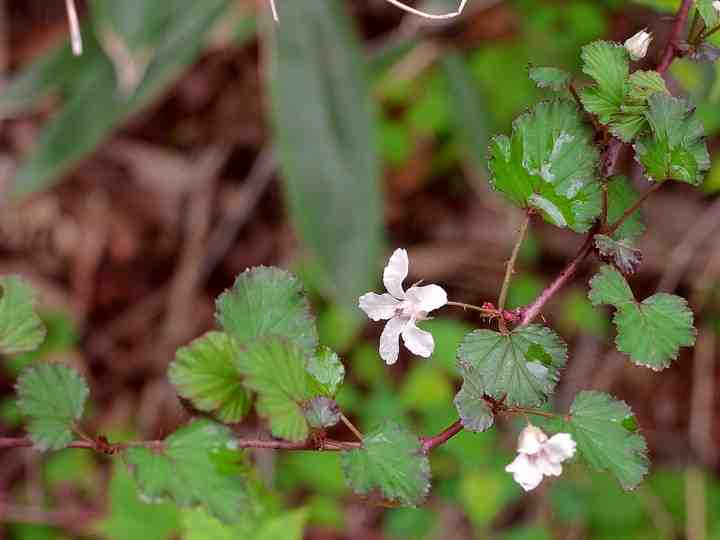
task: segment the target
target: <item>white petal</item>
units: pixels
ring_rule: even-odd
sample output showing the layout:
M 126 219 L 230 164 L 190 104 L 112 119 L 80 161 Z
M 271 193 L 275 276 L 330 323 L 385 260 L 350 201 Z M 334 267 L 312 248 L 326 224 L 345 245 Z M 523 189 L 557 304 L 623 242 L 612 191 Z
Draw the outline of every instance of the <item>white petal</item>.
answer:
M 359 308 L 363 310 L 371 320 L 377 321 L 392 318 L 395 314 L 396 309 L 400 301 L 394 298 L 388 293 L 380 295 L 371 292 L 364 295 L 359 298 Z
M 515 481 L 527 492 L 537 487 L 543 479 L 543 474 L 526 454 L 520 453 L 516 459 L 505 468 L 506 472 L 511 472 Z
M 399 341 L 400 335 L 410 320 L 397 317 L 390 319 L 386 324 L 380 337 L 379 352 L 382 359 L 389 365 L 393 364 L 397 361 L 399 352 Z
M 524 454 L 535 454 L 539 452 L 542 446 L 548 439 L 546 434 L 540 429 L 532 425 L 528 425 L 523 429 L 518 438 L 518 452 Z
M 426 314 L 447 304 L 448 300 L 446 291 L 441 287 L 437 285 L 429 285 L 425 286 L 414 286 L 409 289 L 406 294 L 406 298 L 418 306 L 419 310 L 425 312 Z
M 718 11 L 720 14 L 720 0 L 715 0 L 712 5 L 716 11 Z
M 541 452 L 535 459 L 534 463 L 544 476 L 559 476 L 562 472 L 562 466 L 560 463 L 556 463 L 548 459 L 547 458 L 544 452 Z
M 406 346 L 413 354 L 427 358 L 431 355 L 434 349 L 434 340 L 432 334 L 417 327 L 413 321 L 409 321 L 402 332 L 403 339 Z
M 559 463 L 572 457 L 576 450 L 576 444 L 569 433 L 559 433 L 550 438 L 544 445 L 543 449 L 545 454 L 549 460 L 555 463 Z
M 397 249 L 391 256 L 384 270 L 383 281 L 387 291 L 398 299 L 404 299 L 405 295 L 402 284 L 408 274 L 409 262 L 406 249 Z
M 625 41 L 624 45 L 632 60 L 636 61 L 640 60 L 646 56 L 649 45 L 653 38 L 652 34 L 643 29 Z

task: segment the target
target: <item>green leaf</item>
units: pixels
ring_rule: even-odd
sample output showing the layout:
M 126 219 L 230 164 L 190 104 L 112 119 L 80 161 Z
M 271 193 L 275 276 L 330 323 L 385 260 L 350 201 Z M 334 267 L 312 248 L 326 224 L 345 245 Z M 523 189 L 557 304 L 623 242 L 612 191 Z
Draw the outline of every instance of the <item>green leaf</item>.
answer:
M 466 430 L 477 432 L 485 431 L 493 425 L 494 421 L 494 416 L 491 409 L 488 404 L 483 398 L 484 394 L 484 389 L 475 385 L 476 380 L 468 376 L 465 380 L 461 389 L 456 395 L 454 399 L 454 403 L 457 410 L 463 426 Z
M 61 176 L 88 155 L 122 123 L 161 95 L 197 57 L 205 42 L 208 32 L 227 6 L 229 0 L 168 0 L 167 18 L 155 27 L 158 39 L 153 58 L 144 72 L 144 77 L 133 93 L 127 96 L 117 95 L 114 66 L 103 52 L 93 30 L 83 32 L 84 46 L 83 56 L 77 58 L 72 56 L 67 45 L 52 51 L 18 76 L 0 96 L 0 116 L 17 112 L 35 104 L 38 99 L 59 90 L 67 98 L 62 108 L 45 127 L 35 147 L 18 171 L 13 188 L 16 195 L 25 195 L 48 187 L 59 180 Z
M 316 353 L 308 357 L 306 363 L 306 369 L 311 378 L 311 385 L 313 393 L 326 396 L 333 397 L 337 392 L 344 379 L 345 373 L 345 369 L 338 356 L 335 352 L 326 347 L 321 347 Z
M 597 82 L 596 86 L 587 87 L 581 90 L 581 99 L 586 109 L 597 116 L 600 122 L 604 124 L 610 124 L 613 116 L 620 111 L 626 92 L 626 83 L 629 73 L 629 55 L 623 46 L 619 44 L 605 41 L 596 41 L 583 47 L 581 55 L 583 62 L 583 71 Z
M 710 160 L 704 137 L 704 130 L 701 122 L 689 105 L 685 100 L 660 93 L 656 93 L 649 98 L 649 109 L 647 117 L 652 133 L 639 139 L 635 147 L 637 159 L 644 167 L 648 177 L 656 181 L 675 180 L 698 186 L 702 181 L 705 173 L 710 167 Z
M 137 488 L 131 476 L 125 467 L 118 463 L 113 467 L 112 478 L 109 488 L 109 510 L 106 516 L 99 524 L 99 528 L 105 536 L 114 540 L 136 540 L 140 538 L 144 540 L 167 540 L 175 537 L 180 527 L 180 517 L 177 507 L 168 503 L 150 505 L 141 501 L 138 497 Z
M 605 235 L 598 234 L 593 237 L 594 244 L 602 260 L 613 263 L 624 275 L 631 275 L 637 272 L 642 261 L 642 254 L 640 250 L 634 247 L 632 241 L 625 239 L 617 240 Z
M 299 281 L 289 272 L 277 268 L 260 266 L 247 270 L 238 276 L 232 288 L 224 292 L 217 300 L 216 318 L 223 328 L 242 345 L 260 338 L 276 336 L 285 338 L 308 350 L 313 350 L 317 345 L 318 339 L 314 319 L 310 311 L 310 306 Z
M 264 515 L 260 523 L 250 523 L 244 522 L 229 526 L 218 521 L 200 509 L 186 510 L 183 515 L 183 540 L 235 540 L 249 538 L 256 540 L 302 540 L 307 517 L 307 509 L 295 510 L 265 519 Z
M 469 67 L 462 55 L 455 53 L 442 56 L 441 64 L 446 77 L 454 125 L 462 150 L 474 168 L 484 174 L 487 174 L 487 155 L 488 143 L 490 138 L 489 127 L 491 123 L 484 98 L 474 80 Z
M 334 426 L 340 421 L 341 413 L 337 403 L 333 400 L 323 396 L 313 398 L 313 399 L 303 405 L 303 414 L 312 428 L 325 428 Z
M 458 363 L 466 384 L 470 384 L 467 389 L 476 394 L 482 392 L 496 399 L 504 399 L 509 405 L 536 406 L 544 402 L 552 392 L 559 378 L 560 370 L 565 364 L 567 357 L 567 347 L 558 335 L 548 328 L 540 325 L 530 325 L 514 329 L 509 335 L 484 329 L 474 331 L 466 336 L 458 350 Z
M 366 66 L 357 35 L 344 11 L 346 4 L 332 0 L 305 2 L 286 0 L 277 6 L 282 13 L 282 32 L 268 25 L 271 46 L 269 50 L 270 103 L 278 158 L 284 180 L 291 221 L 307 248 L 319 263 L 324 273 L 323 288 L 343 305 L 354 309 L 361 294 L 371 289 L 376 279 L 379 259 L 382 251 L 382 197 L 380 189 L 381 162 L 377 150 L 377 116 L 365 71 Z
M 242 454 L 237 451 L 229 429 L 206 420 L 196 420 L 176 431 L 165 440 L 162 449 L 150 449 L 142 447 L 132 447 L 125 450 L 125 459 L 130 466 L 144 498 L 149 502 L 172 500 L 180 506 L 202 505 L 214 516 L 224 522 L 234 522 L 241 518 L 247 503 L 246 488 L 240 475 Z
M 395 423 L 389 423 L 364 437 L 362 448 L 342 453 L 342 462 L 346 481 L 357 494 L 367 495 L 377 489 L 385 499 L 410 506 L 414 506 L 424 501 L 430 489 L 430 467 L 428 457 L 422 453 L 422 449 L 419 439 L 405 428 Z
M 35 300 L 32 288 L 19 277 L 15 276 L 0 277 L 0 354 L 11 354 L 33 350 L 40 346 L 45 338 L 46 332 L 44 325 L 34 309 Z
M 515 204 L 523 208 L 532 208 L 540 211 L 547 221 L 561 227 L 568 227 L 578 232 L 586 231 L 600 212 L 600 188 L 595 176 L 599 160 L 598 151 L 592 141 L 592 132 L 573 103 L 562 99 L 541 103 L 515 120 L 511 138 L 500 136 L 493 138 L 490 147 L 490 169 L 492 174 L 491 183 L 494 189 L 500 191 Z
M 571 433 L 580 453 L 587 462 L 597 469 L 612 472 L 625 490 L 634 489 L 648 472 L 648 460 L 646 454 L 646 444 L 642 436 L 632 430 L 628 430 L 625 426 L 629 419 L 634 419 L 631 409 L 624 403 L 607 394 L 594 391 L 583 391 L 576 396 L 570 410 L 569 417 L 564 420 L 562 430 Z
M 713 5 L 715 0 L 696 0 L 696 7 L 702 18 L 705 24 L 706 28 L 711 29 L 720 24 L 720 13 Z
M 639 196 L 624 176 L 614 176 L 607 182 L 608 200 L 608 222 L 612 224 L 621 218 L 626 210 L 630 208 L 637 200 Z M 616 232 L 612 235 L 615 240 L 627 239 L 633 241 L 643 234 L 645 230 L 645 226 L 642 220 L 642 214 L 640 208 L 627 219 L 622 224 Z
M 27 429 L 35 446 L 42 450 L 58 450 L 66 447 L 73 440 L 73 426 L 82 416 L 89 390 L 83 377 L 72 368 L 61 364 L 51 363 L 31 366 L 25 369 L 18 380 L 17 386 L 19 410 L 30 420 Z
M 301 348 L 289 342 L 278 339 L 255 342 L 245 347 L 236 358 L 236 367 L 246 378 L 244 382 L 245 386 L 258 393 L 257 409 L 259 414 L 269 419 L 271 430 L 274 436 L 294 441 L 304 441 L 309 434 L 308 425 L 302 410 L 302 404 L 312 398 L 308 382 L 309 377 L 305 369 L 306 356 Z
M 235 366 L 234 361 L 239 352 L 235 340 L 223 332 L 209 332 L 188 345 L 177 350 L 175 358 L 168 369 L 168 376 L 180 396 L 191 401 L 194 407 L 201 411 L 214 413 L 220 421 L 228 423 L 239 422 L 247 411 L 249 404 L 249 399 L 242 384 L 240 375 Z
M 628 354 L 634 363 L 651 368 L 656 371 L 667 368 L 677 357 L 681 346 L 694 346 L 696 332 L 693 323 L 693 314 L 684 298 L 664 293 L 658 293 L 638 303 L 624 277 L 614 268 L 604 265 L 590 283 L 591 288 L 589 296 L 593 304 L 611 304 L 617 309 L 613 319 L 618 333 L 616 340 L 618 350 Z
M 537 67 L 529 66 L 529 78 L 534 81 L 539 88 L 548 88 L 555 91 L 561 91 L 569 87 L 572 77 L 569 73 L 564 70 L 552 67 Z
M 639 132 L 647 130 L 648 124 L 647 120 L 648 104 L 649 97 L 658 92 L 670 95 L 663 78 L 657 71 L 643 71 L 639 70 L 632 73 L 629 77 L 625 96 L 619 111 L 613 115 L 609 128 L 611 132 L 625 142 L 629 142 L 635 138 Z

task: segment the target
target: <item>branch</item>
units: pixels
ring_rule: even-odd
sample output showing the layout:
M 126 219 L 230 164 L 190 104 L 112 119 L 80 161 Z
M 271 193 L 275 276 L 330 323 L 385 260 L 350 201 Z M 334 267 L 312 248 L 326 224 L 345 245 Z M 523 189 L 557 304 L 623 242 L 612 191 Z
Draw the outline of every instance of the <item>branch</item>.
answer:
M 605 229 L 601 230 L 602 233 L 610 236 L 619 229 L 622 224 L 640 208 L 647 198 L 663 186 L 664 182 L 656 182 L 639 197 L 632 206 L 629 207 L 617 221 Z
M 531 219 L 531 214 L 529 210 L 525 216 L 518 233 L 512 252 L 511 256 L 506 265 L 506 269 L 498 302 L 498 310 L 501 315 L 499 319 L 499 329 L 503 334 L 507 333 L 506 321 L 502 314 L 504 310 L 510 283 L 518 255 L 528 227 Z
M 451 425 L 435 436 L 421 438 L 422 449 L 423 453 L 427 454 L 434 448 L 443 444 L 458 433 L 463 429 L 462 423 L 460 419 L 458 419 Z
M 680 39 L 688 18 L 689 12 L 693 2 L 692 0 L 683 0 L 675 19 L 669 40 L 664 51 L 660 62 L 656 70 L 663 75 L 669 68 L 679 51 Z

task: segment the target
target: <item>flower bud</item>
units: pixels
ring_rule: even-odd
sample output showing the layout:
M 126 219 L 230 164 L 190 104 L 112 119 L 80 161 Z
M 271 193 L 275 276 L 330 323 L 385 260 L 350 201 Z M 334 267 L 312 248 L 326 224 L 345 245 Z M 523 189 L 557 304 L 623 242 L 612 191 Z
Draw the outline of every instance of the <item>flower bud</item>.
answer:
M 712 5 L 714 9 L 720 13 L 720 0 L 715 0 Z
M 643 29 L 625 41 L 624 45 L 630 56 L 633 61 L 638 61 L 645 57 L 652 38 L 652 34 Z

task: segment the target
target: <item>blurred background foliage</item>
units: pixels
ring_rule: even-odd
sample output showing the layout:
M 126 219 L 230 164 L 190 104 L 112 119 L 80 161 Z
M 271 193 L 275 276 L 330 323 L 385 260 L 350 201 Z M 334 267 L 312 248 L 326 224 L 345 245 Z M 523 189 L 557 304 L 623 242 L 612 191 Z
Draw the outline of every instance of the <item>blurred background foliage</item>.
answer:
M 265 3 L 236 0 L 91 0 L 79 5 L 83 22 L 84 55 L 74 58 L 68 44 L 62 1 L 2 0 L 0 39 L 0 271 L 28 275 L 41 291 L 49 335 L 41 350 L 0 363 L 0 427 L 3 435 L 22 431 L 11 389 L 19 369 L 30 361 L 66 360 L 82 370 L 93 384 L 95 431 L 109 436 L 157 437 L 169 432 L 187 417 L 164 376 L 175 349 L 212 326 L 212 300 L 245 267 L 260 264 L 287 265 L 299 274 L 313 296 L 322 342 L 341 352 L 349 376 L 337 400 L 363 431 L 390 417 L 426 434 L 440 430 L 457 417 L 452 401 L 458 383 L 454 350 L 464 334 L 483 322 L 468 313 L 451 313 L 426 323 L 438 345 L 429 361 L 405 358 L 387 369 L 377 355 L 377 325 L 365 325 L 354 304 L 358 295 L 375 288 L 387 246 L 410 248 L 412 278 L 442 283 L 455 301 L 494 301 L 519 216 L 489 190 L 485 181 L 488 136 L 509 130 L 513 117 L 545 95 L 527 78 L 528 65 L 555 65 L 579 74 L 579 47 L 598 38 L 621 40 L 647 25 L 657 37 L 647 65 L 651 66 L 667 36 L 676 0 L 471 0 L 462 19 L 438 25 L 402 13 L 381 0 L 278 0 L 280 26 L 272 25 Z M 715 357 L 718 269 L 714 234 L 720 223 L 713 197 L 720 188 L 720 157 L 715 160 L 700 195 L 675 185 L 653 200 L 646 211 L 649 233 L 641 244 L 646 260 L 635 284 L 639 293 L 655 290 L 659 279 L 689 296 L 699 316 L 700 347 L 659 376 L 630 366 L 610 350 L 609 316 L 590 307 L 582 281 L 562 292 L 544 315 L 571 344 L 571 362 L 556 401 L 563 408 L 579 388 L 611 389 L 636 410 L 654 456 L 654 471 L 637 492 L 622 493 L 612 478 L 571 465 L 563 477 L 526 496 L 503 469 L 512 458 L 517 426 L 508 423 L 481 435 L 461 433 L 432 455 L 433 493 L 427 505 L 417 509 L 380 508 L 351 496 L 344 485 L 337 454 L 253 452 L 261 504 L 256 521 L 244 530 L 228 531 L 201 511 L 181 512 L 169 504 L 145 505 L 123 467 L 110 470 L 106 461 L 74 449 L 40 457 L 24 450 L 4 451 L 0 473 L 0 537 L 24 540 L 86 538 L 166 540 L 171 538 L 376 539 L 490 538 L 499 540 L 588 539 L 720 539 L 720 494 Z M 576 248 L 576 237 L 539 223 L 524 246 L 508 302 L 511 308 L 529 303 Z M 720 64 L 695 64 L 681 59 L 672 66 L 670 88 L 693 98 L 715 150 L 720 130 Z M 429 11 L 454 9 L 454 0 L 422 1 Z M 668 262 L 684 256 L 681 277 L 667 276 Z M 629 159 L 622 164 L 638 187 L 645 181 Z M 256 435 L 263 426 L 250 420 L 236 431 Z M 702 382 L 705 399 L 688 398 Z M 690 255 L 672 251 L 691 241 Z

